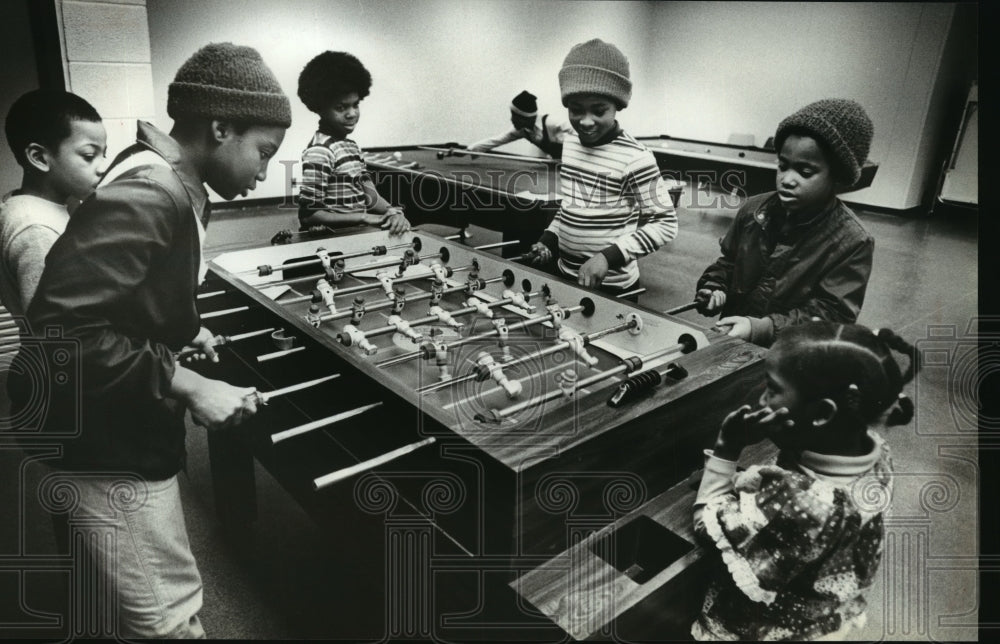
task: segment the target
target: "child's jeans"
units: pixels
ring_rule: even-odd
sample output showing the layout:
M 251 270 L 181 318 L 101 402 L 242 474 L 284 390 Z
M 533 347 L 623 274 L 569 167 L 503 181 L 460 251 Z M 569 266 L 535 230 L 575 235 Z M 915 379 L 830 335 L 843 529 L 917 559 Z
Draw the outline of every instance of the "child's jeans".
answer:
M 202 605 L 202 581 L 189 544 L 176 475 L 164 481 L 146 481 L 130 475 L 54 471 L 50 476 L 62 486 L 64 499 L 67 488 L 77 501 L 68 511 L 53 515 L 57 541 L 64 548 L 73 543 L 74 569 L 78 571 L 89 569 L 94 573 L 75 575 L 70 599 L 74 606 L 91 606 L 96 599 L 96 611 L 79 610 L 106 623 L 77 625 L 85 633 L 126 638 L 204 638 L 205 634 L 197 615 Z M 103 598 L 91 598 L 95 578 L 100 578 Z M 86 620 L 88 616 L 80 614 L 75 619 Z

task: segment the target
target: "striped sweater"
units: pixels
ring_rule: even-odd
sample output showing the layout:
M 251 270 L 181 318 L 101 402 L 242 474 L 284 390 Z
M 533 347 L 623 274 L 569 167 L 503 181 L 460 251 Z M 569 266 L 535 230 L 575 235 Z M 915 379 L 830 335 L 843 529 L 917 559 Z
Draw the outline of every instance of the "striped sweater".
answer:
M 353 214 L 366 212 L 366 198 L 361 184 L 367 176 L 367 169 L 357 143 L 350 139 L 337 140 L 318 130 L 302 154 L 303 174 L 298 199 L 300 220 L 309 215 L 311 210 L 326 210 L 334 213 Z
M 540 240 L 548 245 L 558 242 L 558 267 L 563 274 L 575 278 L 581 266 L 596 253 L 602 252 L 608 260 L 609 270 L 601 285 L 613 289 L 628 289 L 639 280 L 637 259 L 653 252 L 676 236 L 678 224 L 674 207 L 653 155 L 647 148 L 622 130 L 608 143 L 592 147 L 583 145 L 577 135 L 565 138 L 560 170 L 561 208 Z

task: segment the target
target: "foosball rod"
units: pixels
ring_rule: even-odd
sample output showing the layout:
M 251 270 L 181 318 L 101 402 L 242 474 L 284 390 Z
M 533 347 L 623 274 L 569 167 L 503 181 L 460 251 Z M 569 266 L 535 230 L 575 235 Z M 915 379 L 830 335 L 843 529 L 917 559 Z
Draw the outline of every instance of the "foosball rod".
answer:
M 255 358 L 259 362 L 263 362 L 279 358 L 305 350 L 305 346 L 301 346 L 260 355 Z
M 409 242 L 390 246 L 376 246 L 367 251 L 360 251 L 344 254 L 329 254 L 330 259 L 336 261 L 356 258 L 370 255 L 375 256 L 385 255 L 390 250 L 413 247 L 418 253 L 422 246 L 418 237 Z M 321 264 L 323 260 L 319 258 L 304 260 L 280 265 L 277 269 L 268 264 L 262 265 L 252 269 L 246 269 L 236 272 L 237 275 L 247 274 L 256 272 L 261 276 L 269 275 L 273 270 L 284 270 L 317 264 Z
M 276 328 L 269 328 L 228 336 L 217 336 L 219 340 L 214 346 L 216 347 L 225 346 L 242 340 L 260 336 L 274 331 Z M 204 351 L 198 348 L 190 348 L 174 353 L 175 360 L 181 360 Z
M 392 332 L 396 330 L 396 326 L 392 324 L 387 325 L 363 332 L 366 338 L 374 337 Z M 406 320 L 407 324 L 411 326 L 418 326 L 436 321 L 440 319 L 437 315 L 429 314 L 429 315 L 411 320 Z M 450 316 L 455 317 L 467 315 L 479 311 L 479 307 L 473 306 L 466 306 L 447 312 Z M 507 297 L 491 302 L 485 303 L 485 307 L 492 308 L 513 304 L 515 299 L 512 297 Z M 541 295 L 544 291 L 536 291 L 522 295 L 525 300 Z M 504 278 L 492 278 L 495 280 Z
M 249 306 L 242 306 L 233 308 L 203 313 L 199 316 L 202 320 L 215 318 L 249 310 Z
M 664 311 L 665 314 L 674 315 L 695 309 L 700 302 L 694 301 L 689 303 Z
M 626 298 L 630 296 L 637 295 L 646 292 L 647 289 L 644 287 L 640 287 L 633 290 L 621 293 L 615 296 L 615 297 L 619 299 Z
M 580 380 L 575 384 L 574 393 L 579 391 L 590 385 L 607 379 L 622 373 L 630 373 L 641 369 L 643 365 L 660 358 L 678 352 L 686 354 L 696 349 L 696 340 L 688 334 L 682 334 L 677 343 L 645 355 L 623 360 L 619 365 Z M 477 419 L 499 421 L 520 411 L 536 406 L 565 395 L 561 389 L 554 389 L 534 398 L 500 409 L 490 409 L 491 419 L 477 413 Z
M 396 449 L 379 456 L 317 478 L 313 482 L 314 489 L 319 490 L 327 486 L 360 473 L 388 463 L 420 448 L 437 442 L 435 437 L 431 437 L 415 442 Z
M 507 327 L 508 332 L 522 329 L 553 320 L 553 313 L 543 315 L 530 318 L 511 324 Z M 500 334 L 498 329 L 485 332 L 445 344 L 448 350 L 462 346 L 469 343 L 491 338 Z M 424 355 L 423 351 L 418 350 L 375 364 L 380 368 L 390 367 L 417 359 Z M 581 304 L 561 309 L 567 318 L 571 313 L 585 310 L 585 305 Z
M 637 315 L 626 322 L 581 336 L 585 347 L 589 346 L 593 341 L 612 334 L 641 327 L 641 319 Z M 571 341 L 561 341 L 551 346 L 502 364 L 503 369 L 545 357 L 551 354 L 561 351 L 570 347 Z M 445 381 L 426 385 L 416 390 L 420 394 L 430 393 L 479 378 L 479 374 L 473 371 L 468 374 Z
M 355 273 L 402 265 L 404 269 L 411 265 L 420 263 L 425 260 L 438 258 L 448 253 L 447 248 L 442 248 L 440 252 L 422 255 L 418 255 L 412 260 L 412 264 L 403 265 L 404 260 L 400 259 L 388 261 L 378 262 L 351 267 L 350 269 L 345 268 L 344 273 L 353 275 Z
M 374 284 L 364 284 L 357 286 L 334 290 L 334 296 L 339 297 L 381 288 L 381 283 Z M 421 275 L 401 276 L 392 280 L 393 285 L 400 283 L 407 283 L 435 277 L 433 274 L 419 274 Z M 280 304 L 291 304 L 311 300 L 313 296 L 310 294 L 282 300 Z M 471 270 L 477 266 L 474 263 L 469 265 L 454 268 L 450 268 L 451 273 L 449 277 L 457 273 Z M 322 279 L 326 276 L 321 275 L 316 275 L 311 278 Z M 297 278 L 289 281 L 306 281 L 301 278 Z M 279 284 L 267 284 L 268 287 Z
M 248 397 L 253 397 L 258 405 L 267 405 L 271 399 L 309 388 L 336 378 L 340 377 L 340 374 L 330 374 L 313 380 L 302 382 L 282 388 L 266 392 L 255 391 L 249 394 Z
M 295 236 L 315 236 L 327 234 L 334 234 L 338 232 L 326 225 L 319 224 L 319 225 L 310 226 L 307 230 L 293 231 L 287 229 L 281 230 L 271 238 L 271 245 L 276 245 L 285 243 Z
M 258 287 L 269 288 L 279 286 L 285 286 L 307 281 L 322 279 L 326 277 L 326 273 L 317 273 L 313 274 L 271 282 L 264 282 L 257 285 Z M 349 271 L 345 271 L 351 273 L 363 270 L 367 270 L 387 267 L 384 265 L 366 265 L 359 267 L 354 267 Z M 414 280 L 429 277 L 426 275 L 419 276 L 412 276 L 407 279 Z M 397 266 L 401 263 L 397 260 L 388 264 L 388 266 Z M 342 291 L 338 291 L 338 294 L 346 294 L 347 289 L 343 289 Z M 370 288 L 378 288 L 381 284 L 376 284 Z M 433 257 L 436 255 L 428 255 L 428 257 Z M 363 285 L 367 288 L 369 285 Z M 285 300 L 284 303 L 290 302 Z
M 258 286 L 267 287 L 282 286 L 325 277 L 325 273 L 317 273 L 315 274 L 287 279 L 279 281 L 262 283 Z M 349 270 L 345 269 L 345 273 L 352 273 L 396 266 L 400 264 L 399 259 L 388 262 L 369 264 L 353 267 Z M 518 240 L 495 244 L 489 244 L 470 248 L 472 250 L 486 250 L 502 245 L 522 243 Z M 439 257 L 442 253 L 419 256 L 415 263 L 428 259 Z M 283 270 L 294 266 L 289 263 L 274 270 Z M 460 269 L 451 269 L 455 272 L 462 270 L 468 270 L 468 266 Z M 341 259 L 345 256 L 331 256 L 331 259 Z M 444 238 L 449 241 L 455 236 Z M 315 260 L 309 260 L 311 264 Z
M 486 250 L 508 246 L 522 243 L 520 240 L 512 240 L 510 241 L 506 241 L 482 245 L 474 247 L 473 246 L 473 250 Z
M 345 269 L 346 273 L 352 274 L 357 272 L 389 267 L 401 264 L 399 260 L 369 264 L 353 267 L 349 270 Z M 489 244 L 474 247 L 470 250 L 486 250 L 507 245 L 521 243 L 518 239 L 512 241 Z M 430 253 L 426 255 L 419 255 L 413 263 L 418 263 L 424 260 L 438 257 L 448 254 L 448 249 L 443 247 L 438 253 Z
M 283 441 L 350 418 L 361 414 L 382 405 L 382 401 L 371 404 L 340 413 L 292 428 L 271 435 L 271 439 L 272 445 Z
M 353 311 L 349 310 L 345 310 L 335 313 L 330 313 L 319 316 L 316 320 L 320 323 L 338 320 L 353 316 Z M 397 301 L 392 298 L 385 299 L 376 301 L 365 307 L 365 313 L 392 307 Z M 414 295 L 406 297 L 406 303 L 425 300 L 434 297 L 434 292 L 424 291 Z M 469 283 L 456 286 L 448 287 L 442 290 L 442 295 L 469 290 Z M 485 288 L 485 286 L 494 283 L 505 280 L 503 276 L 480 280 L 480 288 Z

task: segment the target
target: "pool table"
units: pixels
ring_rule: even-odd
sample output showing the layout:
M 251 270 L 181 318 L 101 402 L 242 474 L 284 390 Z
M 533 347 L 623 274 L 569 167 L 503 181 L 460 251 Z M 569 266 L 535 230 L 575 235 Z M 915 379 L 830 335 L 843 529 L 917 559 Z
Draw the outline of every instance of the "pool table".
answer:
M 666 175 L 679 180 L 683 180 L 694 186 L 708 182 L 727 192 L 735 192 L 740 198 L 774 190 L 776 178 L 776 153 L 772 147 L 761 147 L 712 142 L 658 135 L 635 137 L 642 143 L 652 150 L 660 168 Z M 869 161 L 863 166 L 860 181 L 851 191 L 855 191 L 871 185 L 879 165 Z
M 364 156 L 368 169 L 381 195 L 392 203 L 402 206 L 411 223 L 444 223 L 464 227 L 470 224 L 502 232 L 505 241 L 520 240 L 521 244 L 504 247 L 504 256 L 511 257 L 527 251 L 551 221 L 559 207 L 558 175 L 557 160 L 540 157 L 537 161 L 523 157 L 492 152 L 487 154 L 471 155 L 463 152 L 456 143 L 435 145 L 411 145 L 365 149 Z

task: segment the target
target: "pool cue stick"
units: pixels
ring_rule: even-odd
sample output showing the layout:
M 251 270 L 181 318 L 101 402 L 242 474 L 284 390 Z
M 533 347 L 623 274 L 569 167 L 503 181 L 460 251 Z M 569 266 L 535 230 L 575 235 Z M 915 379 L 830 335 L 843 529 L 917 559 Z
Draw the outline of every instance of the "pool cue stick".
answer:
M 343 412 L 315 421 L 273 434 L 271 438 L 272 445 L 296 436 L 310 432 L 316 429 L 330 425 L 352 417 L 373 409 L 382 405 L 381 401 Z
M 441 148 L 430 146 L 417 146 L 421 149 L 436 152 L 443 152 L 451 156 L 467 155 L 470 156 L 480 156 L 518 161 L 549 164 L 556 163 L 557 159 L 508 154 L 493 153 L 491 152 L 472 152 L 466 149 L 445 148 Z
M 392 461 L 425 446 L 436 442 L 436 437 L 430 437 L 404 446 L 379 456 L 317 478 L 313 482 L 314 490 L 319 490 L 327 486 L 359 473 L 369 470 Z
M 226 293 L 226 290 L 218 290 L 220 291 L 215 291 L 203 293 L 196 296 L 196 299 L 205 299 L 218 296 Z

